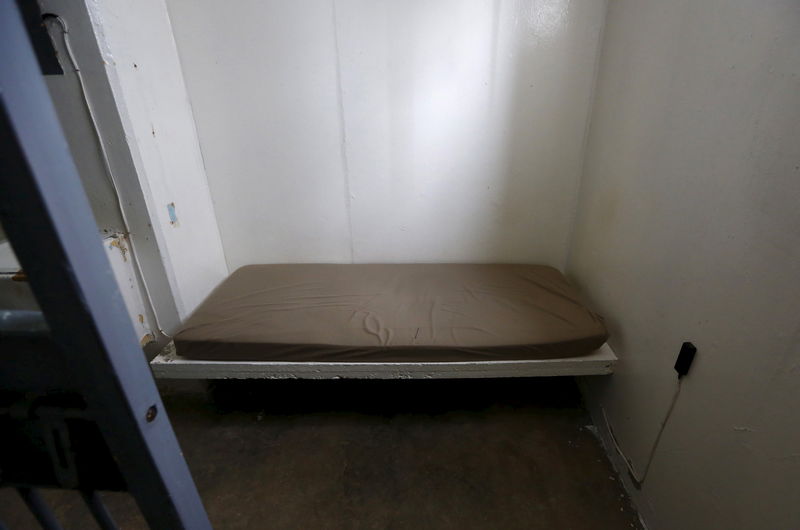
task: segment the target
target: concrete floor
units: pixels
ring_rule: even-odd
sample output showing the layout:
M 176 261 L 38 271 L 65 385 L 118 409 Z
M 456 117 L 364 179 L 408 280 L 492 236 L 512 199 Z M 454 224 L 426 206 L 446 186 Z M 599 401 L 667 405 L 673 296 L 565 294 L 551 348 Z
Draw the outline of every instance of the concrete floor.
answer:
M 195 382 L 175 382 L 162 385 L 166 406 L 215 529 L 600 529 L 604 530 L 640 528 L 638 520 L 598 441 L 587 427 L 590 423 L 572 378 L 450 381 L 348 381 L 224 382 L 207 387 Z M 44 493 L 66 530 L 95 528 L 79 498 L 74 493 L 49 491 Z M 11 530 L 38 528 L 13 490 L 0 490 L 0 519 Z M 103 496 L 121 528 L 147 528 L 134 503 L 127 495 L 107 493 Z

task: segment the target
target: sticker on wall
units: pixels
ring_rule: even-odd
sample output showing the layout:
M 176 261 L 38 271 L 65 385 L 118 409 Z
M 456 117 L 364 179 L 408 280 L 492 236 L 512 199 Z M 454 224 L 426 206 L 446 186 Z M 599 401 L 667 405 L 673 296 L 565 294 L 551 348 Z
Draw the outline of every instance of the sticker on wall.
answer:
M 173 227 L 179 226 L 178 217 L 177 219 L 175 204 L 176 203 L 172 202 L 167 205 L 170 223 Z

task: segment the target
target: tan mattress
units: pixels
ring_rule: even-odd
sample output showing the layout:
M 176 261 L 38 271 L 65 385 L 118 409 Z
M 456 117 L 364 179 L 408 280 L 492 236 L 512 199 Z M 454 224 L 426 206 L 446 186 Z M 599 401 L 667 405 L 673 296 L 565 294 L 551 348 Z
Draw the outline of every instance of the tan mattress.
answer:
M 186 322 L 175 338 L 177 354 L 187 359 L 245 361 L 440 362 L 542 359 L 585 355 L 600 347 L 608 337 L 602 318 L 587 308 L 561 273 L 552 267 L 533 265 L 463 264 L 346 264 L 293 264 L 289 265 L 253 265 L 240 268 L 215 289 Z

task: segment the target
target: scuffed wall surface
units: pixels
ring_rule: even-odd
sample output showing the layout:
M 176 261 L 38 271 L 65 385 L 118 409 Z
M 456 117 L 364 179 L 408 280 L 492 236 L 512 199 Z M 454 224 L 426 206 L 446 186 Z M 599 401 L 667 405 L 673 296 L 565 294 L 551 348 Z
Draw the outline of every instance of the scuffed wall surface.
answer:
M 621 360 L 612 379 L 590 381 L 589 399 L 603 405 L 622 447 L 640 473 L 677 382 L 672 367 L 682 340 L 692 340 L 700 349 L 665 432 L 640 496 L 651 530 L 687 528 L 796 529 L 800 520 L 800 427 L 796 407 L 800 400 L 800 89 L 800 4 L 792 0 L 760 2 L 711 0 L 697 1 L 622 0 L 610 3 L 593 114 L 578 219 L 568 271 L 584 287 L 611 327 L 611 345 Z
M 582 148 L 605 2 L 569 0 L 403 2 L 399 1 L 319 0 L 308 2 L 249 1 L 225 2 L 168 0 L 173 26 L 192 103 L 230 269 L 249 263 L 302 262 L 518 261 L 563 266 L 580 170 Z

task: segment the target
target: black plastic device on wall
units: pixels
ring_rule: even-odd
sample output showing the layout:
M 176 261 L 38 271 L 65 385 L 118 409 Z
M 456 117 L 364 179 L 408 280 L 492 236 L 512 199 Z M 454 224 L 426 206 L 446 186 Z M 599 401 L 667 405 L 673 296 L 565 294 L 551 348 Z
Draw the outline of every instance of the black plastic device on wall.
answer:
M 674 368 L 678 374 L 678 377 L 681 378 L 688 374 L 690 368 L 698 349 L 690 342 L 684 342 L 681 348 L 677 359 Z

